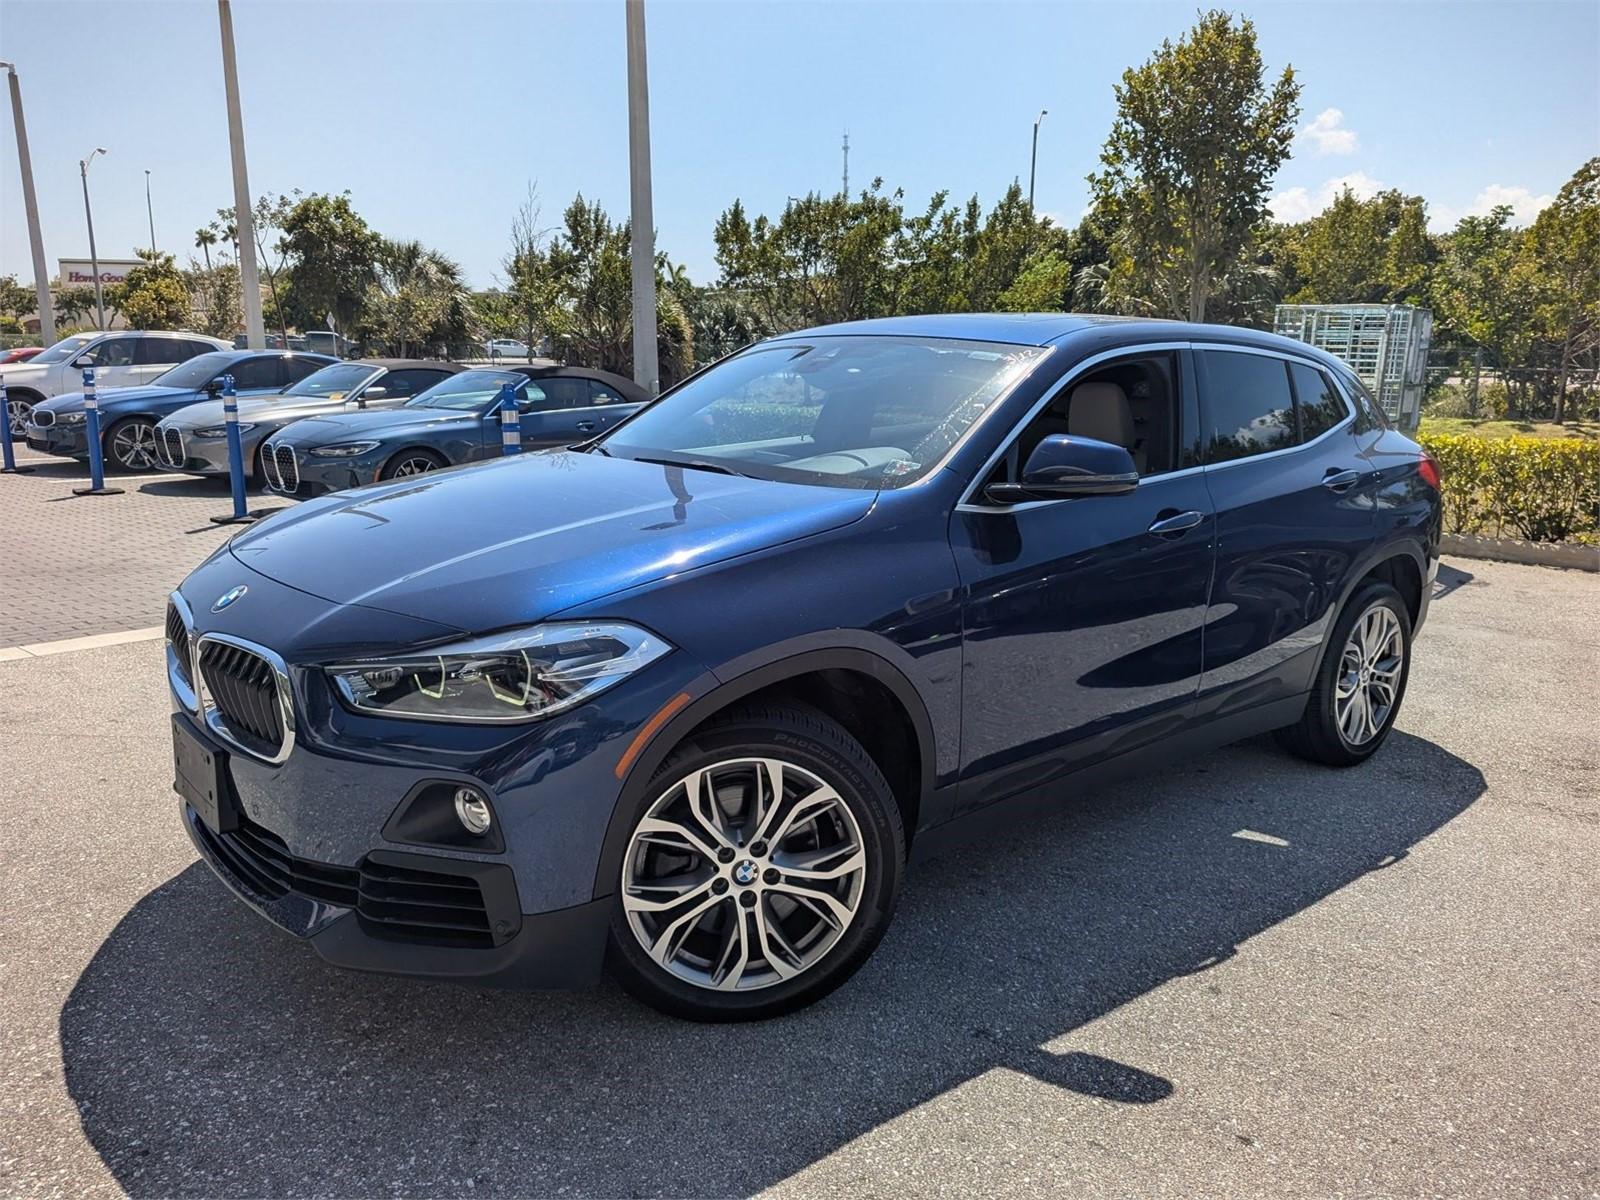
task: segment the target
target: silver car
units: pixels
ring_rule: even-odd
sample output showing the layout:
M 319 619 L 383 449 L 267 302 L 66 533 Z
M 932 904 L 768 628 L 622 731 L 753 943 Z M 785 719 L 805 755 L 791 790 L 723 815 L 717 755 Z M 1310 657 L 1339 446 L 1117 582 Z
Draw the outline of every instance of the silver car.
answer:
M 427 388 L 465 369 L 458 364 L 434 360 L 368 359 L 331 364 L 278 393 L 238 401 L 239 427 L 244 463 L 255 482 L 264 483 L 258 450 L 266 439 L 297 419 L 357 409 L 396 407 Z M 163 465 L 170 470 L 199 475 L 227 475 L 229 470 L 226 422 L 221 400 L 191 404 L 156 425 L 157 451 Z

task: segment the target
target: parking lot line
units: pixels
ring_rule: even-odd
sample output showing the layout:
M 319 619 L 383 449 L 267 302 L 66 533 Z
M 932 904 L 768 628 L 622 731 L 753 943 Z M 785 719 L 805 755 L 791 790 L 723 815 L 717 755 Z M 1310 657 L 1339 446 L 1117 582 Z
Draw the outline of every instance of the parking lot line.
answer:
M 122 631 L 0 648 L 0 662 L 5 662 L 99 648 L 108 646 L 159 639 L 165 636 L 164 627 L 159 625 L 140 629 Z

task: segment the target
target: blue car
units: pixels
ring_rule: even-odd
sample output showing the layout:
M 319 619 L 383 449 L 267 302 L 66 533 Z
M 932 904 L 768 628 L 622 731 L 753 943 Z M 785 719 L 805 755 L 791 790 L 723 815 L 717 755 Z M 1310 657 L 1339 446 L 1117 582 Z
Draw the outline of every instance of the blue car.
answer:
M 260 461 L 269 488 L 289 494 L 316 495 L 392 478 L 406 477 L 502 454 L 500 410 L 503 387 L 512 386 L 519 407 L 522 446 L 532 449 L 577 443 L 593 437 L 635 412 L 649 398 L 644 389 L 630 380 L 601 370 L 571 367 L 532 366 L 490 370 L 470 370 L 441 381 L 394 410 L 338 412 L 294 421 L 264 444 Z
M 97 389 L 104 458 L 108 471 L 143 472 L 158 466 L 155 424 L 185 407 L 220 395 L 222 376 L 232 375 L 239 396 L 272 394 L 337 360 L 324 355 L 273 351 L 220 351 L 198 355 L 169 369 L 146 386 Z M 28 446 L 46 453 L 84 460 L 89 454 L 84 395 L 80 390 L 34 404 L 25 433 Z
M 312 499 L 241 533 L 191 574 L 170 599 L 167 658 L 180 819 L 205 861 L 240 898 L 334 964 L 532 988 L 592 982 L 604 965 L 646 1002 L 692 1019 L 744 1020 L 788 1012 L 837 988 L 871 953 L 894 913 L 906 867 L 984 826 L 1069 802 L 1092 784 L 1268 730 L 1304 759 L 1349 768 L 1377 752 L 1393 729 L 1438 565 L 1440 497 L 1437 465 L 1386 421 L 1356 377 L 1334 357 L 1271 334 L 1205 325 L 1045 314 L 925 316 L 824 327 L 763 341 L 694 376 L 590 444 Z

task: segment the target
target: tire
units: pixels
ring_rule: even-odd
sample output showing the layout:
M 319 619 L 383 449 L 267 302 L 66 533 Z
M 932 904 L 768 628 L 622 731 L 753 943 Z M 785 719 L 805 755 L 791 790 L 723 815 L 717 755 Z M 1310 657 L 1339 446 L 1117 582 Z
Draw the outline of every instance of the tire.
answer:
M 139 473 L 153 470 L 159 463 L 155 447 L 155 422 L 145 417 L 131 417 L 117 421 L 106 430 L 103 436 L 104 459 L 107 469 L 123 473 Z
M 1337 767 L 1355 766 L 1373 756 L 1388 737 L 1403 702 L 1411 658 L 1412 625 L 1405 601 L 1391 585 L 1375 581 L 1360 587 L 1347 603 L 1333 627 L 1304 715 L 1296 724 L 1277 731 L 1277 740 L 1290 752 L 1309 761 Z
M 40 402 L 42 397 L 31 391 L 19 389 L 7 391 L 7 417 L 9 421 L 8 429 L 11 440 L 17 441 L 25 439 L 25 427 L 33 406 Z
M 431 450 L 413 448 L 396 453 L 385 465 L 379 477 L 385 480 L 410 476 L 440 469 L 449 465 L 448 461 L 442 456 Z
M 742 1021 L 774 1017 L 812 1004 L 844 983 L 867 959 L 886 931 L 898 899 L 906 855 L 900 810 L 882 773 L 860 744 L 832 719 L 808 707 L 764 706 L 739 709 L 705 727 L 676 749 L 659 768 L 629 821 L 629 838 L 613 903 L 608 964 L 626 990 L 662 1012 L 700 1021 Z M 706 783 L 698 823 L 687 814 L 689 780 Z M 696 850 L 664 826 L 690 830 L 716 858 Z M 783 872 L 809 869 L 828 872 L 832 878 L 798 878 Z M 782 800 L 772 805 L 772 763 L 777 763 Z M 770 846 L 754 835 L 765 831 L 778 836 Z M 671 886 L 649 888 L 656 879 Z

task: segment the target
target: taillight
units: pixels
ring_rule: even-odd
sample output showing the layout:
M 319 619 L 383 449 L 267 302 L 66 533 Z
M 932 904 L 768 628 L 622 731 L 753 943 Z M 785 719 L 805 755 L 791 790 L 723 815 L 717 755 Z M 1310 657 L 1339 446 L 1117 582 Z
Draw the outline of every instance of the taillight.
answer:
M 1422 451 L 1419 458 L 1418 471 L 1420 477 L 1428 485 L 1436 490 L 1440 489 L 1441 473 L 1437 462 L 1427 451 Z

